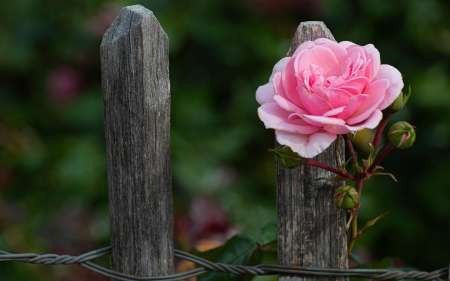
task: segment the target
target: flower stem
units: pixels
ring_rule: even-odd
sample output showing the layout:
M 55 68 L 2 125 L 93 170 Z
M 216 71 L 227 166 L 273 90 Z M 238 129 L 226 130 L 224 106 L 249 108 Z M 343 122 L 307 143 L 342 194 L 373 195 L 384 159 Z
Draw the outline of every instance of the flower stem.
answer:
M 351 223 L 350 232 L 350 238 L 348 246 L 348 250 L 347 251 L 349 256 L 356 241 L 357 231 L 357 218 L 358 214 L 356 210 L 356 212 L 353 216 L 353 219 Z
M 348 134 L 344 134 L 343 137 L 347 148 L 349 153 L 352 160 L 352 164 L 354 169 L 355 176 L 358 176 L 360 173 L 359 165 L 358 164 L 357 157 L 355 152 L 350 138 Z
M 372 164 L 367 170 L 367 173 L 372 173 L 382 159 L 390 152 L 396 148 L 390 144 L 389 143 L 375 159 Z
M 378 126 L 377 129 L 376 133 L 374 137 L 372 145 L 376 149 L 380 138 L 382 133 L 388 122 L 390 118 L 393 114 L 385 113 L 384 113 L 383 117 Z
M 329 166 L 321 162 L 317 161 L 313 159 L 306 159 L 306 165 L 315 166 L 329 171 L 336 174 L 341 177 L 350 180 L 355 180 L 355 179 L 352 175 L 347 172 L 344 172 L 340 170 Z
M 357 220 L 359 207 L 360 207 L 360 204 L 358 204 L 353 211 L 353 218 L 351 222 L 350 231 L 350 238 L 348 244 L 348 254 L 350 254 L 353 247 L 358 236 Z M 355 188 L 357 191 L 360 197 L 361 197 L 362 189 L 366 179 L 366 177 L 361 177 L 355 180 Z

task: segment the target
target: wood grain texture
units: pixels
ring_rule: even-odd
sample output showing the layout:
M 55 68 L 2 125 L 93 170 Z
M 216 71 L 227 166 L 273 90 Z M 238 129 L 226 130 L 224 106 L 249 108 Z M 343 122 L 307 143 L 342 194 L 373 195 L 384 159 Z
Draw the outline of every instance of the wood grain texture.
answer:
M 332 173 L 319 168 L 308 166 L 303 166 L 290 170 L 277 165 L 277 198 L 278 220 L 278 237 L 279 241 L 278 252 L 278 262 L 282 265 L 291 265 L 311 267 L 334 268 L 347 268 L 348 259 L 346 249 L 347 245 L 345 229 L 346 219 L 346 213 L 335 206 L 333 202 L 334 190 L 343 183 L 333 184 L 326 181 L 314 181 L 318 178 L 335 176 Z M 287 56 L 291 56 L 299 45 L 306 41 L 312 41 L 319 38 L 327 38 L 334 40 L 331 33 L 322 22 L 302 22 L 296 32 Z M 340 154 L 337 150 L 336 141 L 326 150 L 314 159 L 336 168 L 343 163 L 344 147 L 344 141 L 340 140 Z M 345 280 L 342 278 L 311 277 L 306 278 L 287 276 L 280 276 L 279 281 L 308 280 Z
M 113 270 L 137 276 L 153 276 L 170 274 L 174 271 L 173 248 L 173 213 L 170 150 L 170 95 L 168 41 L 167 36 L 151 11 L 139 5 L 124 7 L 104 35 L 101 45 L 102 86 L 104 106 L 106 145 L 107 149 L 111 239 L 112 251 L 111 266 Z

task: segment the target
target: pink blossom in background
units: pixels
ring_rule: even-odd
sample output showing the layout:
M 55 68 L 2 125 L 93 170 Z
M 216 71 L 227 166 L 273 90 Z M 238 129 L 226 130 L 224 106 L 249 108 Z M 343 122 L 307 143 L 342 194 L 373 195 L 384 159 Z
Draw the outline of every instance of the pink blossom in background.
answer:
M 371 44 L 362 47 L 347 41 L 337 43 L 328 39 L 322 38 L 313 42 L 309 41 L 300 45 L 292 56 L 281 59 L 274 67 L 268 83 L 258 88 L 256 98 L 259 104 L 258 115 L 267 128 L 275 129 L 276 139 L 280 144 L 288 146 L 302 157 L 309 158 L 314 157 L 329 147 L 339 134 L 354 132 L 367 128 L 372 129 L 377 127 L 382 117 L 382 110 L 389 106 L 399 95 L 403 86 L 402 76 L 397 69 L 389 65 L 380 65 L 380 55 L 377 49 Z
M 189 216 L 192 221 L 189 230 L 190 235 L 194 242 L 204 238 L 214 239 L 223 243 L 227 241 L 232 235 L 236 234 L 236 230 L 232 226 L 229 221 L 227 212 L 219 206 L 219 204 L 210 198 L 206 197 L 196 197 L 192 200 L 189 212 Z
M 219 244 L 223 244 L 231 237 L 239 232 L 229 221 L 227 212 L 219 206 L 219 204 L 209 197 L 195 197 L 190 204 L 188 215 L 175 214 L 174 225 L 174 233 L 176 241 L 181 244 L 181 248 L 197 247 L 206 242 L 216 241 Z
M 64 66 L 53 69 L 48 75 L 47 80 L 47 84 L 49 93 L 52 100 L 58 102 L 63 102 L 67 101 L 71 99 L 79 93 L 82 87 L 82 78 L 79 72 L 75 68 L 68 66 Z

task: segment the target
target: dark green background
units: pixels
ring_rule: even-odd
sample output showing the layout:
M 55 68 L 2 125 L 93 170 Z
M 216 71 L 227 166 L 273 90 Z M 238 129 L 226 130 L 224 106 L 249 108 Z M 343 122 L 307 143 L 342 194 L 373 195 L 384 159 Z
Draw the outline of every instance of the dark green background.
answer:
M 276 218 L 275 178 L 273 158 L 266 150 L 274 144 L 274 131 L 266 130 L 256 115 L 255 89 L 267 82 L 274 64 L 286 54 L 293 34 L 301 21 L 323 20 L 338 41 L 350 41 L 362 45 L 373 43 L 381 53 L 381 62 L 395 66 L 404 76 L 405 85 L 411 84 L 413 94 L 406 108 L 393 119 L 407 121 L 417 127 L 417 141 L 411 149 L 391 153 L 382 165 L 397 177 L 399 184 L 384 176 L 369 180 L 362 199 L 361 224 L 385 211 L 391 212 L 358 241 L 355 250 L 366 260 L 376 261 L 386 256 L 398 258 L 396 265 L 431 270 L 447 266 L 450 259 L 450 187 L 447 179 L 450 174 L 450 64 L 450 9 L 448 1 L 428 0 L 408 0 L 404 1 L 272 0 L 159 0 L 138 3 L 153 11 L 169 37 L 172 104 L 172 147 L 174 202 L 177 215 L 187 221 L 203 219 L 192 215 L 193 205 L 208 200 L 220 215 L 200 231 L 216 233 L 237 230 L 255 234 L 264 221 Z M 0 249 L 17 253 L 27 252 L 77 254 L 109 244 L 109 228 L 102 97 L 100 79 L 99 48 L 102 34 L 121 7 L 137 3 L 125 0 L 116 2 L 76 0 L 8 0 L 0 2 Z M 107 280 L 76 266 L 48 266 L 26 265 L 5 262 L 0 264 L 1 280 Z M 178 241 L 179 246 L 186 249 L 204 235 L 197 233 L 197 238 L 188 237 L 184 244 Z M 365 155 L 365 133 L 358 135 L 361 158 Z

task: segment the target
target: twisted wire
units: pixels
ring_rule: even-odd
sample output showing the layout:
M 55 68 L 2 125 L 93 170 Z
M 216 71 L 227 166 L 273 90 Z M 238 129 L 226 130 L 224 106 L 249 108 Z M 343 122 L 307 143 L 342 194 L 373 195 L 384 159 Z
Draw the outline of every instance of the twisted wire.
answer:
M 47 254 L 40 255 L 35 253 L 13 254 L 0 250 L 0 262 L 5 261 L 13 261 L 25 263 L 53 265 L 60 265 L 77 264 L 87 269 L 102 275 L 108 277 L 123 281 L 180 281 L 206 273 L 211 272 L 221 272 L 237 274 L 268 275 L 277 275 L 282 274 L 286 275 L 305 276 L 346 277 L 355 277 L 382 280 L 397 280 L 402 279 L 431 280 L 442 281 L 445 277 L 450 281 L 450 266 L 445 268 L 429 272 L 414 271 L 406 272 L 388 269 L 336 269 L 278 265 L 274 264 L 261 264 L 254 266 L 233 265 L 220 263 L 215 263 L 188 253 L 178 250 L 174 250 L 174 255 L 179 258 L 193 262 L 201 267 L 180 273 L 173 274 L 165 276 L 147 277 L 140 277 L 117 272 L 98 265 L 92 262 L 92 260 L 111 253 L 111 247 L 107 247 L 88 252 L 78 256 Z

